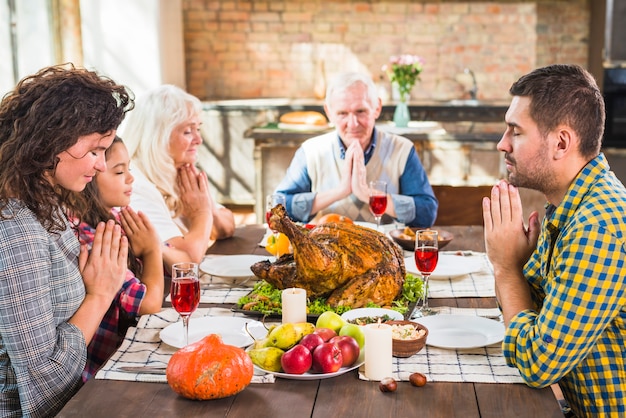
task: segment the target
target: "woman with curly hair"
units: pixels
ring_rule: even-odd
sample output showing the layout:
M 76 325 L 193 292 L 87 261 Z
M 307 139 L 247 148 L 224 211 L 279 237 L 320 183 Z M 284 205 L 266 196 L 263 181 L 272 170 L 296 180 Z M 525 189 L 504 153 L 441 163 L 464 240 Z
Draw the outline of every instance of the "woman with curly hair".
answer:
M 98 172 L 106 170 L 105 151 L 112 143 L 117 128 L 134 103 L 130 92 L 123 86 L 94 72 L 69 66 L 51 66 L 23 79 L 0 101 L 0 383 L 0 416 L 54 416 L 82 385 L 81 375 L 86 363 L 87 347 L 124 280 L 127 268 L 128 241 L 114 221 L 97 224 L 91 253 L 80 244 L 70 223 L 64 214 L 66 209 L 76 212 L 69 195 L 82 191 Z

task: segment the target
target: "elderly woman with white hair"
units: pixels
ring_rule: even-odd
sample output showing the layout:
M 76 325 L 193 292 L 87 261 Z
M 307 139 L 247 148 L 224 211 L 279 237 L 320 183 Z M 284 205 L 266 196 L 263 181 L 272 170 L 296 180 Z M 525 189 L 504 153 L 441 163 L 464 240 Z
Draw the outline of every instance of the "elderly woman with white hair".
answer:
M 129 152 L 135 182 L 131 200 L 132 207 L 145 213 L 154 225 L 165 247 L 163 252 L 164 262 L 168 268 L 174 262 L 189 261 L 200 262 L 211 244 L 216 240 L 232 236 L 236 227 L 232 211 L 214 202 L 210 192 L 207 176 L 195 166 L 199 146 L 202 142 L 200 130 L 202 105 L 198 98 L 173 85 L 163 85 L 149 91 L 138 99 L 134 111 L 129 113 L 123 132 L 123 137 Z

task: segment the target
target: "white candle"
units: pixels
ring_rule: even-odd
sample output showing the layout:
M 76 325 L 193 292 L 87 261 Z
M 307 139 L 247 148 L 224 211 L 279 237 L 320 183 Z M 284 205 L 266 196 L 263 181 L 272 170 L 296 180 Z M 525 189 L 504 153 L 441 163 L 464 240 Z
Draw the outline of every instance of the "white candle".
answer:
M 392 327 L 387 324 L 382 324 L 371 324 L 365 325 L 364 331 L 365 337 L 365 376 L 370 380 L 379 381 L 386 377 L 391 377 L 392 371 Z
M 306 290 L 299 288 L 289 288 L 282 291 L 281 297 L 282 309 L 282 323 L 294 323 L 307 322 Z

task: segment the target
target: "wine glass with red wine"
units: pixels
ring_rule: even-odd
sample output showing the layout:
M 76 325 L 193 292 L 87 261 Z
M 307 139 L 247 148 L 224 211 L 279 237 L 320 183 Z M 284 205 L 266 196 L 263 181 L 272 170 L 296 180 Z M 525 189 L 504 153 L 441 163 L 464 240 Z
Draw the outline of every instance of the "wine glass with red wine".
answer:
M 424 316 L 430 315 L 434 313 L 428 306 L 428 283 L 429 277 L 436 267 L 438 262 L 438 232 L 433 230 L 420 230 L 416 232 L 416 243 L 414 256 L 417 268 L 422 275 L 424 284 L 423 289 L 423 299 L 422 304 L 418 311 Z
M 189 319 L 192 313 L 197 309 L 200 299 L 200 286 L 198 274 L 198 264 L 190 262 L 173 263 L 172 270 L 172 275 L 170 293 L 172 305 L 182 318 L 185 338 L 185 347 L 189 342 Z
M 369 204 L 370 210 L 374 216 L 377 224 L 377 230 L 380 230 L 380 224 L 382 215 L 384 214 L 387 206 L 387 183 L 383 181 L 370 181 L 369 186 L 370 191 Z

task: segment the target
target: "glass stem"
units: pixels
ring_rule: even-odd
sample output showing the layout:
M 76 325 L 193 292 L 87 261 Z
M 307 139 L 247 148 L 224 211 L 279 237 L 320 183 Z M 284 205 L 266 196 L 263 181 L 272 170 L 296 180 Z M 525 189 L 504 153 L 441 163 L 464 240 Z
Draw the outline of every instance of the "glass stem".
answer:
M 181 315 L 182 320 L 184 329 L 185 339 L 185 345 L 186 347 L 189 343 L 189 340 L 188 336 L 189 332 L 189 315 Z
M 429 284 L 429 275 L 425 275 L 423 276 L 424 282 L 424 286 L 423 299 L 422 308 L 424 311 L 428 311 L 429 309 L 428 299 L 429 295 L 428 296 Z

